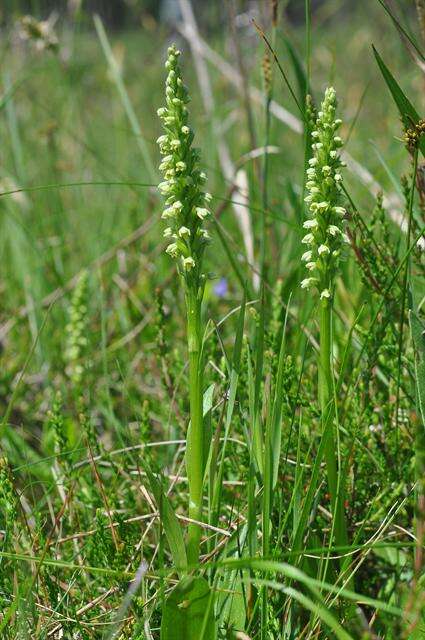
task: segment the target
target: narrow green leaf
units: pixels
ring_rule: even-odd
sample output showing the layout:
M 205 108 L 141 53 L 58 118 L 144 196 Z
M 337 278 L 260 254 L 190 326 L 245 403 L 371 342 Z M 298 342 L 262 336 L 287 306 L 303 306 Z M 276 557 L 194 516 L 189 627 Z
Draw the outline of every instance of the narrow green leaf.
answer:
M 344 587 L 329 583 L 322 579 L 313 578 L 295 566 L 282 562 L 257 558 L 243 558 L 239 559 L 226 559 L 219 564 L 225 570 L 233 570 L 236 568 L 242 568 L 253 571 L 259 571 L 270 574 L 282 574 L 287 580 L 286 584 L 294 582 L 305 585 L 311 592 L 318 601 L 322 600 L 321 593 L 325 592 L 337 595 L 353 602 L 361 602 L 379 611 L 383 611 L 395 616 L 400 617 L 405 616 L 409 619 L 413 618 L 411 613 L 409 617 L 401 608 L 380 600 L 363 595 Z
M 258 448 L 263 449 L 262 425 L 261 414 L 261 394 L 263 374 L 264 354 L 265 315 L 265 298 L 264 285 L 262 285 L 260 311 L 260 318 L 257 327 L 255 339 L 255 345 L 256 357 L 255 361 L 254 396 L 254 433 L 258 434 L 259 437 Z
M 338 640 L 353 640 L 352 636 L 346 632 L 329 610 L 323 605 L 312 600 L 299 591 L 291 587 L 283 587 L 282 591 L 301 604 L 306 609 L 313 613 L 323 621 L 334 633 Z
M 284 37 L 284 42 L 286 46 L 292 65 L 296 79 L 297 80 L 299 97 L 300 104 L 305 104 L 305 102 L 307 91 L 307 78 L 301 61 L 299 56 L 297 52 L 288 38 Z
M 179 522 L 162 487 L 161 483 L 148 466 L 145 461 L 143 465 L 148 478 L 152 492 L 158 507 L 166 536 L 177 572 L 181 577 L 185 573 L 187 566 L 187 559 L 185 545 L 181 527 Z
M 275 386 L 275 391 L 272 410 L 271 438 L 272 462 L 272 487 L 275 487 L 277 480 L 281 449 L 282 419 L 282 413 L 284 397 L 282 392 L 284 380 L 285 348 L 285 344 L 286 328 L 290 305 L 290 301 L 288 299 L 282 333 L 278 364 L 278 369 Z
M 416 110 L 410 101 L 404 93 L 392 74 L 373 45 L 372 44 L 373 51 L 379 67 L 386 83 L 390 91 L 400 113 L 405 129 L 410 129 L 412 125 L 417 124 L 420 118 Z M 422 135 L 420 139 L 419 146 L 421 151 L 425 156 L 425 139 Z
M 423 425 L 425 429 L 425 327 L 422 323 L 417 315 L 411 310 L 409 314 L 412 338 L 415 348 L 416 354 L 415 365 L 416 381 L 419 407 Z
M 245 289 L 244 294 L 240 309 L 233 353 L 229 387 L 228 392 L 227 407 L 223 441 L 222 445 L 220 465 L 215 484 L 212 508 L 213 518 L 213 523 L 217 522 L 220 504 L 223 483 L 224 465 L 227 445 L 236 399 L 236 394 L 239 377 L 240 365 L 242 349 L 246 302 Z
M 205 464 L 204 475 L 206 472 L 206 468 L 210 459 L 210 451 L 212 435 L 211 414 L 215 384 L 213 383 L 208 387 L 204 393 L 203 398 L 203 408 L 204 430 L 204 456 Z
M 421 422 L 417 425 L 415 441 L 415 458 L 416 476 L 418 484 L 417 490 L 419 496 L 425 494 L 425 326 L 417 315 L 411 310 L 409 314 L 411 332 L 415 350 L 415 365 L 416 395 L 418 408 L 421 418 Z M 421 500 L 417 502 L 420 504 Z
M 423 54 L 418 45 L 412 36 L 403 26 L 394 13 L 388 5 L 384 0 L 378 0 L 378 1 L 392 20 L 394 25 L 399 32 L 399 33 L 403 42 L 403 38 L 407 40 L 416 52 L 419 57 L 422 61 L 425 61 L 425 58 Z
M 223 576 L 223 580 L 220 586 L 219 596 L 217 606 L 218 611 L 220 611 L 220 625 L 224 624 L 227 629 L 234 631 L 244 631 L 245 627 L 247 603 L 244 594 L 244 588 L 240 573 L 240 571 L 235 571 Z
M 257 417 L 255 398 L 256 396 L 254 374 L 251 359 L 251 353 L 249 345 L 247 345 L 247 364 L 248 386 L 248 400 L 250 424 L 252 428 L 251 435 L 252 456 L 256 466 L 261 475 L 263 474 L 263 450 L 261 426 L 260 420 Z

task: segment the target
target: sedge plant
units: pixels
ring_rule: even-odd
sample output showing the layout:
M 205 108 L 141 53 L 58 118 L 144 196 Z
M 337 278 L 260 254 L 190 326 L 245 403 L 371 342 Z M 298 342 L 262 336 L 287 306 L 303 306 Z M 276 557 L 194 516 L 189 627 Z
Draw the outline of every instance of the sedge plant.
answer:
M 166 106 L 159 109 L 158 114 L 162 121 L 165 133 L 157 140 L 163 157 L 160 168 L 165 180 L 159 184 L 159 190 L 165 198 L 165 208 L 162 215 L 168 226 L 164 229 L 164 236 L 170 240 L 165 252 L 175 260 L 184 291 L 187 316 L 187 338 L 189 361 L 189 383 L 190 423 L 187 434 L 186 463 L 189 488 L 189 518 L 198 523 L 202 516 L 202 497 L 204 466 L 206 454 L 204 449 L 202 337 L 201 308 L 206 277 L 202 270 L 202 261 L 205 248 L 210 239 L 208 232 L 204 227 L 205 220 L 211 215 L 208 206 L 212 196 L 202 190 L 207 177 L 199 168 L 200 152 L 192 146 L 194 135 L 188 123 L 188 92 L 182 81 L 179 59 L 180 52 L 172 45 L 168 50 L 168 57 L 165 65 L 168 72 L 166 83 Z M 188 533 L 188 562 L 193 565 L 198 562 L 201 530 L 198 524 L 190 522 Z
M 335 516 L 335 537 L 337 544 L 343 546 L 347 544 L 347 530 L 342 500 L 339 495 L 337 448 L 337 440 L 334 427 L 335 408 L 334 403 L 334 384 L 332 362 L 332 316 L 336 281 L 339 264 L 345 245 L 349 240 L 345 232 L 345 209 L 342 205 L 342 176 L 340 171 L 344 164 L 340 157 L 339 151 L 343 144 L 338 132 L 342 122 L 335 117 L 337 103 L 335 90 L 330 86 L 326 92 L 311 135 L 313 140 L 312 146 L 313 156 L 309 161 L 306 186 L 308 193 L 305 199 L 308 205 L 310 216 L 303 225 L 307 232 L 301 241 L 308 246 L 302 257 L 309 274 L 301 283 L 301 288 L 317 290 L 319 298 L 319 318 L 320 340 L 318 363 L 318 391 L 322 420 L 322 436 L 325 440 L 324 449 L 329 491 L 331 498 L 332 509 Z

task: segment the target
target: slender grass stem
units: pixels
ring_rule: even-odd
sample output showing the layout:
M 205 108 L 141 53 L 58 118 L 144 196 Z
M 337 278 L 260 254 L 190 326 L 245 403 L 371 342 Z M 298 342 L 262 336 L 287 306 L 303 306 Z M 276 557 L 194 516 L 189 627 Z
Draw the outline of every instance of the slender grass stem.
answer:
M 311 92 L 310 86 L 311 78 L 311 0 L 305 0 L 305 19 L 306 27 L 305 25 L 306 33 L 305 43 L 306 45 L 306 89 L 307 93 Z
M 270 422 L 268 417 L 266 425 L 264 441 L 264 477 L 262 515 L 263 538 L 262 545 L 263 557 L 268 557 L 270 552 L 270 521 L 272 505 L 271 451 Z M 262 290 L 261 300 L 263 319 L 264 320 L 267 303 L 266 285 L 268 280 L 268 267 L 266 255 L 269 250 L 269 238 L 270 230 L 265 214 L 262 218 L 261 251 L 260 264 Z M 264 148 L 268 148 L 270 136 L 271 117 L 270 108 L 273 92 L 273 75 L 271 70 L 267 73 L 267 63 L 264 70 L 265 110 Z M 266 150 L 264 157 L 262 180 L 262 204 L 264 211 L 268 206 L 269 155 Z M 261 618 L 262 622 L 261 639 L 266 640 L 268 625 L 268 589 L 263 587 L 262 595 Z M 273 19 L 272 26 L 272 52 L 274 47 L 276 35 L 276 23 Z M 271 47 L 265 38 L 267 45 Z

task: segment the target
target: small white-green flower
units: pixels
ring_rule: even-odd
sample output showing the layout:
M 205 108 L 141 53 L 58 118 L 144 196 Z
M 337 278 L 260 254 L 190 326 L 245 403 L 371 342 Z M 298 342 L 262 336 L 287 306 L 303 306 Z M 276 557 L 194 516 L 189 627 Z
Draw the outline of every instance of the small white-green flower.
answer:
M 330 224 L 327 230 L 327 231 L 331 236 L 335 236 L 340 233 L 341 233 L 341 230 L 336 225 Z
M 165 182 L 161 182 L 158 186 L 159 191 L 160 190 L 162 194 L 164 194 L 170 191 L 170 186 L 168 182 L 164 181 Z
M 309 250 L 305 252 L 304 252 L 301 258 L 301 260 L 307 262 L 311 260 L 312 256 L 312 252 L 313 251 Z
M 315 278 L 306 278 L 302 280 L 301 284 L 301 288 L 306 289 L 310 288 L 311 286 L 317 282 L 317 279 Z
M 191 233 L 190 229 L 188 227 L 184 226 L 183 226 L 178 230 L 178 234 L 180 238 L 185 238 L 190 237 Z
M 320 294 L 320 298 L 321 300 L 325 299 L 329 299 L 331 297 L 331 293 L 330 293 L 329 289 L 323 289 Z
M 330 250 L 328 246 L 324 244 L 321 244 L 318 248 L 318 253 L 319 255 L 328 254 L 330 253 Z
M 208 209 L 201 207 L 196 207 L 195 212 L 196 210 L 196 215 L 202 220 L 209 216 L 210 211 L 209 213 Z
M 318 225 L 318 224 L 317 220 L 313 218 L 313 219 L 306 220 L 303 224 L 303 228 L 307 229 L 311 229 L 317 227 Z
M 171 243 L 171 244 L 167 246 L 166 251 L 167 254 L 174 258 L 178 256 L 178 247 L 176 243 Z
M 173 207 L 167 207 L 162 213 L 161 218 L 165 220 L 166 219 L 172 218 L 175 217 L 176 213 Z
M 346 213 L 346 209 L 343 207 L 339 206 L 335 206 L 334 208 L 333 206 L 333 211 L 338 214 L 342 216 L 344 216 Z
M 193 258 L 189 256 L 190 257 L 183 258 L 182 261 L 183 266 L 184 270 L 189 271 L 191 271 L 195 266 L 195 262 Z
M 314 237 L 312 233 L 307 233 L 302 239 L 302 243 L 305 244 L 310 244 L 313 242 L 314 238 Z
M 317 208 L 320 209 L 325 209 L 329 208 L 330 205 L 329 202 L 325 201 L 320 201 L 322 202 L 317 203 Z
M 173 229 L 170 227 L 166 227 L 163 232 L 163 236 L 166 238 L 174 236 L 173 235 Z

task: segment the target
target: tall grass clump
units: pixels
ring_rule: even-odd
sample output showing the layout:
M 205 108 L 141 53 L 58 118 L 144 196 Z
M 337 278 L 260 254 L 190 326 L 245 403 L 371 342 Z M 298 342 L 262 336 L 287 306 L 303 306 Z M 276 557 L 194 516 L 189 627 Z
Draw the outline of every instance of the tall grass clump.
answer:
M 173 45 L 168 50 L 168 57 L 165 65 L 168 72 L 166 83 L 166 106 L 158 110 L 165 132 L 157 141 L 163 158 L 159 169 L 163 172 L 164 180 L 158 187 L 165 200 L 165 207 L 161 218 L 168 223 L 163 235 L 170 240 L 165 252 L 176 261 L 176 267 L 184 289 L 187 317 L 187 340 L 189 359 L 189 382 L 190 422 L 187 435 L 186 464 L 189 486 L 189 518 L 198 522 L 202 516 L 202 494 L 205 460 L 203 418 L 203 378 L 201 309 L 206 277 L 202 269 L 202 261 L 205 248 L 210 238 L 203 224 L 210 214 L 207 207 L 211 196 L 202 190 L 207 176 L 198 168 L 200 157 L 199 151 L 192 146 L 194 135 L 188 123 L 188 92 L 183 83 L 179 63 L 180 51 Z M 192 522 L 189 526 L 188 543 L 188 561 L 195 564 L 198 560 L 201 530 L 198 524 Z

